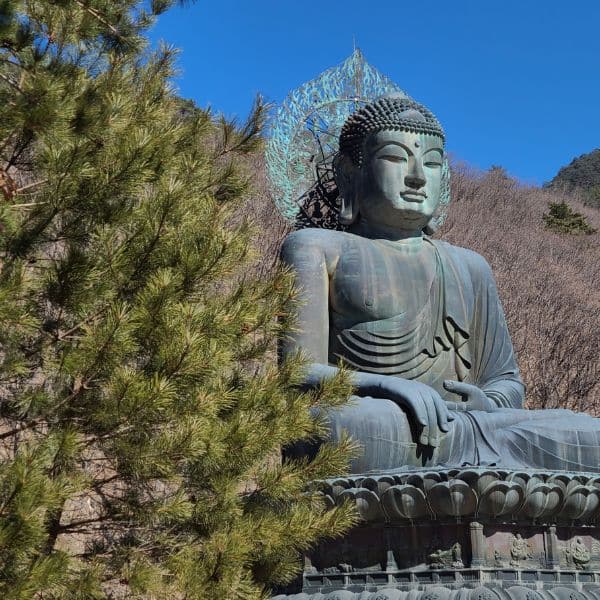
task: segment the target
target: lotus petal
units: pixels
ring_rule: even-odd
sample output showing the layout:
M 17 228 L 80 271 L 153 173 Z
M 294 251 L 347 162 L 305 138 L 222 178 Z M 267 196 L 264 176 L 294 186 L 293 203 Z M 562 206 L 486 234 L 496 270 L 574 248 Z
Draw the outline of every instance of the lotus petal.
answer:
M 544 600 L 544 596 L 535 590 L 521 586 L 513 586 L 507 589 L 508 597 L 512 600 Z
M 595 513 L 600 505 L 600 490 L 594 487 L 579 484 L 568 490 L 561 513 L 561 515 L 573 520 L 585 519 Z
M 440 482 L 433 486 L 429 491 L 429 501 L 433 511 L 439 515 L 459 517 L 475 513 L 477 506 L 477 496 L 474 490 L 464 481 L 457 479 L 453 479 L 447 482 Z
M 388 520 L 393 521 L 403 519 L 411 520 L 423 517 L 429 514 L 426 498 L 424 492 L 417 487 L 406 484 L 391 486 L 381 495 L 381 502 L 382 508 Z
M 507 474 L 506 479 L 508 481 L 512 481 L 516 482 L 520 484 L 526 489 L 528 483 L 531 478 L 530 474 L 526 472 L 511 472 Z
M 336 505 L 334 500 L 332 496 L 328 494 L 324 494 L 323 497 L 326 510 L 330 510 L 334 508 Z
M 424 489 L 427 493 L 434 485 L 444 480 L 439 472 L 428 472 L 423 475 L 423 483 Z
M 404 484 L 413 486 L 418 488 L 424 491 L 424 486 L 423 475 L 420 473 L 410 473 L 404 480 Z
M 378 493 L 381 494 L 390 487 L 397 483 L 394 477 L 388 476 L 382 476 L 378 477 L 377 476 Z
M 336 498 L 346 489 L 353 487 L 350 482 L 347 478 L 335 478 L 337 479 L 332 479 L 327 482 L 331 487 L 332 491 L 333 497 Z
M 561 486 L 557 484 L 538 483 L 537 485 L 526 490 L 525 499 L 520 512 L 534 519 L 550 516 L 559 510 L 562 505 L 564 498 L 564 492 Z
M 472 469 L 462 471 L 457 474 L 456 478 L 464 481 L 470 485 L 474 489 L 478 496 L 481 496 L 490 485 L 500 480 L 499 472 L 491 470 L 479 471 Z
M 361 478 L 359 485 L 356 487 L 365 488 L 374 491 L 376 491 L 378 486 L 377 480 L 375 478 L 371 477 L 366 477 L 362 479 Z
M 495 517 L 502 515 L 515 513 L 523 502 L 525 495 L 524 489 L 519 483 L 513 482 L 496 481 L 487 486 L 480 498 L 478 509 L 478 513 Z
M 481 586 L 469 591 L 469 600 L 500 600 L 501 597 L 495 589 L 483 586 Z
M 590 477 L 586 483 L 586 485 L 600 489 L 600 476 L 592 476 L 594 477 Z
M 341 493 L 339 499 L 340 501 L 349 500 L 354 502 L 361 518 L 365 521 L 370 522 L 383 520 L 384 516 L 382 511 L 379 497 L 373 491 L 363 488 L 351 488 Z

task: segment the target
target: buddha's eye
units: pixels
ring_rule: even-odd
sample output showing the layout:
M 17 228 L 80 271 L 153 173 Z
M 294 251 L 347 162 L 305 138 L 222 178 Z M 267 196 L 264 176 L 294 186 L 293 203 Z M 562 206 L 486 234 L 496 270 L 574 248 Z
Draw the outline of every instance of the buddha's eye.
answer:
M 402 156 L 396 155 L 382 155 L 378 157 L 378 158 L 392 162 L 399 163 L 403 162 L 407 162 L 407 158 Z
M 425 167 L 432 168 L 437 168 L 442 166 L 442 159 L 443 155 L 440 151 L 436 149 L 431 149 L 433 150 L 428 151 L 423 158 L 423 163 Z

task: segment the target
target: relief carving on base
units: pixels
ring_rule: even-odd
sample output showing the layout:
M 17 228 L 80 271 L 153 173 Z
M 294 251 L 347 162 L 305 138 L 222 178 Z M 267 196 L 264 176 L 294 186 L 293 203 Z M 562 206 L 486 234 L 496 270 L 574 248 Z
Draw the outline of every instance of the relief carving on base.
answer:
M 511 560 L 509 565 L 516 568 L 521 566 L 521 562 L 533 558 L 533 553 L 530 544 L 524 539 L 520 533 L 518 533 L 513 536 L 511 543 L 510 552 Z
M 591 554 L 584 543 L 582 538 L 578 536 L 568 545 L 564 548 L 567 564 L 578 570 L 582 570 L 588 568 L 591 558 Z
M 450 568 L 463 568 L 464 564 L 462 560 L 462 549 L 460 543 L 456 542 L 450 549 L 445 550 L 439 549 L 428 555 L 429 566 L 433 569 Z

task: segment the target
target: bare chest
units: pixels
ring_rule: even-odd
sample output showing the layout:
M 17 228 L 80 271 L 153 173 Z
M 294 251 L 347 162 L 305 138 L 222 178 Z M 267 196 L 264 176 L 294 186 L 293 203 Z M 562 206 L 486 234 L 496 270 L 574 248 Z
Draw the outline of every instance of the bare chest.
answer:
M 388 243 L 362 239 L 360 244 L 348 244 L 343 248 L 334 272 L 330 280 L 330 303 L 333 318 L 341 328 L 350 327 L 354 324 L 386 319 L 404 314 L 418 313 L 429 299 L 430 290 L 436 276 L 435 254 L 432 246 L 428 244 L 417 252 L 399 249 Z

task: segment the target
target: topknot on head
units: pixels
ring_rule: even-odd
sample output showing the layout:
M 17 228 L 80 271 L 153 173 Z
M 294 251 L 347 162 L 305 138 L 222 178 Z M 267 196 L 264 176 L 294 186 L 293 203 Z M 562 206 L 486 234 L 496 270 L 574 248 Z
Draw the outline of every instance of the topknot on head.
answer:
M 445 140 L 444 132 L 437 118 L 424 106 L 411 99 L 397 95 L 391 95 L 382 97 L 362 107 L 347 118 L 341 130 L 339 142 L 339 149 L 341 154 L 349 156 L 355 165 L 361 166 L 363 158 L 362 153 L 364 141 L 369 134 L 385 130 L 396 130 L 435 135 Z

